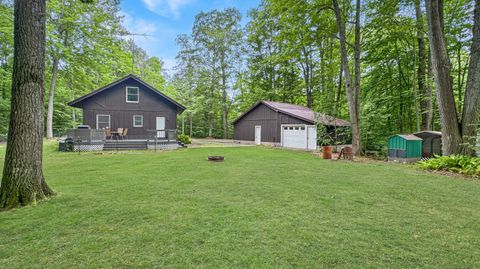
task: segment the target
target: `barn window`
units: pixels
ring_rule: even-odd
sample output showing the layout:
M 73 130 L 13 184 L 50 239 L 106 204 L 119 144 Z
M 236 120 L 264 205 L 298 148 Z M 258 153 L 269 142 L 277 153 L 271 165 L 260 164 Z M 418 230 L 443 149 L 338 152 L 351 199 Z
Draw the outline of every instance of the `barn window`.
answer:
M 110 128 L 110 115 L 105 115 L 97 114 L 96 117 L 96 129 L 103 129 Z
M 143 115 L 134 115 L 133 118 L 133 127 L 143 127 Z
M 127 87 L 126 90 L 126 102 L 131 103 L 138 103 L 139 101 L 139 88 L 137 87 Z

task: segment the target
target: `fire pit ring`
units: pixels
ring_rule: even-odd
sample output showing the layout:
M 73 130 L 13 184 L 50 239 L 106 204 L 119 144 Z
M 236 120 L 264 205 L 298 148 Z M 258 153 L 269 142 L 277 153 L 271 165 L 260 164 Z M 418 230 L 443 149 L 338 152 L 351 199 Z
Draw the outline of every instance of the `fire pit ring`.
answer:
M 224 156 L 209 156 L 208 159 L 208 161 L 217 162 L 223 162 L 224 160 Z

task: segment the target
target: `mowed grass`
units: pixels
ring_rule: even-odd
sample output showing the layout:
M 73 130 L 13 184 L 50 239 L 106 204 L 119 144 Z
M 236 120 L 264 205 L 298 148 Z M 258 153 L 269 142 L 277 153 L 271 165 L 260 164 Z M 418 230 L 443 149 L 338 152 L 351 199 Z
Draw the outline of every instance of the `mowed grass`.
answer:
M 378 163 L 366 164 L 322 160 L 304 152 L 258 147 L 189 149 L 163 153 L 143 152 L 96 154 L 58 153 L 54 144 L 46 147 L 44 164 L 46 180 L 59 194 L 46 202 L 33 206 L 0 213 L 0 268 L 168 268 L 448 268 L 480 268 L 480 182 L 434 175 L 405 166 Z M 225 163 L 206 162 L 207 155 L 224 155 Z

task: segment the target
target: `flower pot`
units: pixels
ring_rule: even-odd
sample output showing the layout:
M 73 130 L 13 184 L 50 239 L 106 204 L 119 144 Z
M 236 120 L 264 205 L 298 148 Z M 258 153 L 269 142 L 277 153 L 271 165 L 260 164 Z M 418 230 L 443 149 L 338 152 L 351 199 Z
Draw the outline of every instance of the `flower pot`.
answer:
M 323 159 L 332 159 L 332 147 L 330 146 L 323 146 L 322 149 L 322 155 Z

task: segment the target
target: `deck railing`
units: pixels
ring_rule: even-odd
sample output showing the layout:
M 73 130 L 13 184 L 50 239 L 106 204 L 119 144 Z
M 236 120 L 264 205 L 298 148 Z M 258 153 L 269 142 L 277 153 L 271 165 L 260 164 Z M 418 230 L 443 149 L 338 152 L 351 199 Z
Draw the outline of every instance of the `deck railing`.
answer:
M 71 138 L 75 143 L 85 143 L 89 144 L 94 143 L 103 143 L 106 139 L 105 132 L 104 130 L 94 129 L 69 129 L 67 132 L 67 138 Z
M 149 130 L 147 131 L 148 135 L 148 140 L 151 141 L 167 140 L 168 141 L 176 141 L 177 139 L 177 130 L 175 129 L 161 129 L 156 130 Z

